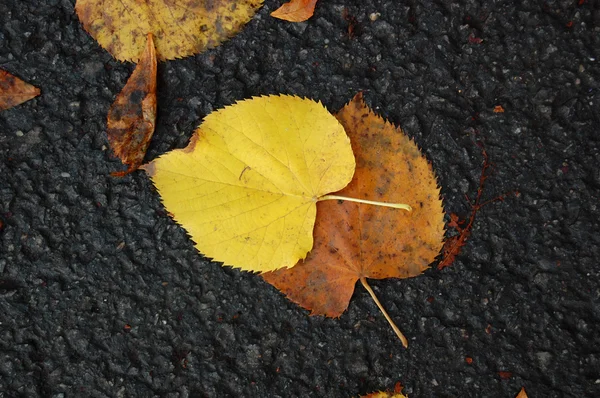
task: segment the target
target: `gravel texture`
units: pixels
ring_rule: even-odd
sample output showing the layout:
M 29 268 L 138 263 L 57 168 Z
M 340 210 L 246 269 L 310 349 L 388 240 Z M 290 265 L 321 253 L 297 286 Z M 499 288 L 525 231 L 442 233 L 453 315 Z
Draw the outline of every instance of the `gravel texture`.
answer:
M 284 93 L 315 98 L 335 112 L 361 89 L 372 108 L 404 129 L 421 146 L 438 173 L 447 211 L 464 217 L 471 211 L 464 195 L 475 196 L 483 159 L 476 142 L 483 142 L 494 165 L 483 194 L 484 201 L 515 190 L 506 200 L 485 206 L 478 215 L 469 241 L 453 266 L 442 271 L 432 269 L 414 279 L 372 281 L 373 288 L 411 342 L 405 351 L 365 290 L 358 285 L 347 312 L 337 319 L 310 316 L 257 276 L 222 267 L 199 256 L 185 232 L 169 218 L 147 176 L 141 171 L 120 179 L 108 176 L 121 165 L 110 155 L 105 131 L 107 110 L 134 67 L 116 61 L 83 30 L 74 12 L 74 0 L 2 0 L 0 7 L 0 67 L 41 88 L 42 96 L 0 114 L 0 397 L 353 397 L 402 383 L 410 397 L 514 397 L 523 385 L 531 397 L 600 397 L 600 206 L 600 3 L 594 0 L 456 0 L 320 0 L 313 18 L 305 23 L 287 23 L 268 16 L 282 1 L 269 0 L 238 36 L 205 54 L 159 64 L 159 121 L 146 159 L 185 145 L 205 114 L 237 100 L 263 94 Z

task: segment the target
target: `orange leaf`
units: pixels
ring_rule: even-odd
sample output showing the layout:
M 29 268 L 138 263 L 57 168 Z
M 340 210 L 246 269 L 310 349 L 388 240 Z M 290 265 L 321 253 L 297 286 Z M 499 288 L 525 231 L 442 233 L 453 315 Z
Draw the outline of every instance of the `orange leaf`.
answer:
M 123 89 L 119 94 L 109 110 L 107 124 L 107 133 L 110 146 L 115 155 L 119 157 L 124 164 L 129 165 L 126 171 L 110 173 L 114 176 L 123 176 L 137 169 L 143 161 L 146 151 L 155 128 L 156 110 L 156 84 L 157 62 L 152 34 L 148 34 L 146 48 L 138 64 Z
M 412 206 L 412 212 L 380 206 L 359 204 L 348 201 L 321 201 L 317 203 L 317 216 L 314 231 L 314 247 L 306 260 L 289 269 L 262 274 L 263 278 L 286 294 L 288 298 L 305 308 L 311 310 L 311 314 L 338 317 L 346 310 L 358 279 L 369 289 L 364 278 L 382 279 L 394 277 L 399 278 L 413 277 L 422 273 L 439 253 L 443 243 L 444 230 L 443 211 L 439 188 L 430 163 L 423 157 L 415 144 L 403 132 L 372 112 L 366 105 L 360 93 L 336 115 L 344 127 L 351 141 L 357 164 L 355 174 L 349 185 L 337 194 L 349 197 L 395 203 L 406 203 Z
M 273 17 L 291 22 L 302 22 L 307 20 L 313 16 L 317 0 L 291 0 L 284 4 L 279 8 L 271 13 L 272 18 Z
M 400 382 L 397 382 L 396 384 L 393 392 L 388 391 L 382 392 L 384 391 L 380 391 L 368 394 L 364 396 L 359 397 L 362 398 L 407 398 L 407 396 L 406 396 L 401 393 L 403 388 Z
M 527 395 L 524 387 L 522 387 L 520 391 L 516 397 L 517 398 L 528 398 L 528 396 Z
M 0 111 L 5 110 L 20 104 L 40 95 L 40 90 L 9 73 L 0 69 Z
M 362 396 L 359 398 L 407 398 L 406 396 L 400 393 L 396 393 L 379 391 L 380 392 L 376 392 L 365 395 L 366 396 Z

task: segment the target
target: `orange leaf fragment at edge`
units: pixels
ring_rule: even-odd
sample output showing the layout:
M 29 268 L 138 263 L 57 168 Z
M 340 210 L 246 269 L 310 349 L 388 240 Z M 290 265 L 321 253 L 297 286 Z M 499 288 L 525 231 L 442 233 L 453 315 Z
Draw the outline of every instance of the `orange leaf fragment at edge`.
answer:
M 270 14 L 273 17 L 291 22 L 302 22 L 307 20 L 313 16 L 317 0 L 291 0 L 284 4 L 279 8 Z
M 110 146 L 114 154 L 119 157 L 124 164 L 128 166 L 127 170 L 110 173 L 114 176 L 123 176 L 136 170 L 142 163 L 151 138 L 155 130 L 156 110 L 156 83 L 157 61 L 152 34 L 147 35 L 147 45 L 140 60 L 125 86 L 111 106 L 107 119 L 107 133 Z
M 401 393 L 403 388 L 400 382 L 397 382 L 395 386 L 394 391 L 380 391 L 372 393 L 370 393 L 364 396 L 359 397 L 361 398 L 409 398 Z
M 422 273 L 435 258 L 443 245 L 444 229 L 443 209 L 438 185 L 430 164 L 421 154 L 417 146 L 403 132 L 372 112 L 359 94 L 336 115 L 350 137 L 357 164 L 353 179 L 347 187 L 337 193 L 341 196 L 394 203 L 407 203 L 413 207 L 411 212 L 384 207 L 334 200 L 317 202 L 317 216 L 313 234 L 315 243 L 307 258 L 291 268 L 262 274 L 263 278 L 283 292 L 292 301 L 311 311 L 311 315 L 324 315 L 338 318 L 347 308 L 357 281 L 362 278 L 382 279 L 391 277 L 402 278 L 414 277 Z
M 36 87 L 3 70 L 0 70 L 0 111 L 5 110 L 18 105 L 40 95 L 40 90 Z
M 520 391 L 516 397 L 517 398 L 528 398 L 528 395 L 527 395 L 524 387 L 522 387 Z

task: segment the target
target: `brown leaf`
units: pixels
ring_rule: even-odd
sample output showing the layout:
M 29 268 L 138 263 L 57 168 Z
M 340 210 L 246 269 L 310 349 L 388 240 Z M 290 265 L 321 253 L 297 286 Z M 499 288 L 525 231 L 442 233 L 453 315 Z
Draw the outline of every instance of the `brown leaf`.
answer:
M 40 90 L 37 88 L 27 83 L 6 71 L 0 70 L 0 111 L 5 110 L 20 104 L 40 95 Z
M 406 278 L 420 275 L 438 254 L 442 246 L 444 233 L 443 209 L 437 182 L 430 164 L 422 155 L 417 146 L 401 130 L 388 123 L 369 109 L 359 94 L 337 114 L 351 141 L 356 158 L 356 170 L 351 183 L 337 194 L 348 197 L 394 203 L 406 203 L 413 207 L 411 212 L 386 207 L 354 203 L 350 201 L 321 201 L 317 203 L 317 216 L 314 232 L 314 247 L 304 262 L 300 262 L 292 268 L 263 274 L 264 279 L 285 293 L 289 299 L 310 310 L 312 315 L 324 315 L 338 318 L 347 308 L 356 283 L 360 279 L 367 288 L 365 278 Z
M 291 22 L 302 22 L 307 20 L 313 16 L 317 0 L 291 0 L 284 4 L 279 8 L 270 14 L 273 17 Z
M 512 376 L 512 372 L 506 371 L 499 371 L 497 373 L 500 378 L 504 380 L 510 379 Z
M 489 176 L 488 171 L 491 166 L 487 152 L 483 144 L 479 144 L 482 154 L 484 160 L 480 176 L 479 184 L 474 202 L 470 203 L 471 207 L 471 212 L 467 219 L 459 219 L 459 216 L 454 213 L 449 214 L 451 219 L 447 225 L 448 230 L 453 229 L 458 233 L 446 240 L 442 249 L 442 258 L 437 267 L 440 270 L 453 264 L 456 258 L 460 253 L 462 248 L 466 243 L 470 236 L 476 215 L 481 208 L 486 205 L 498 201 L 503 201 L 509 193 L 504 194 L 482 203 L 482 197 L 484 190 L 486 181 Z
M 146 151 L 155 128 L 156 110 L 156 82 L 157 62 L 152 34 L 147 34 L 147 47 L 138 64 L 123 89 L 119 94 L 109 110 L 107 124 L 107 133 L 110 146 L 115 155 L 119 157 L 123 163 L 129 166 L 126 171 L 110 173 L 114 176 L 123 176 L 137 169 L 143 161 Z

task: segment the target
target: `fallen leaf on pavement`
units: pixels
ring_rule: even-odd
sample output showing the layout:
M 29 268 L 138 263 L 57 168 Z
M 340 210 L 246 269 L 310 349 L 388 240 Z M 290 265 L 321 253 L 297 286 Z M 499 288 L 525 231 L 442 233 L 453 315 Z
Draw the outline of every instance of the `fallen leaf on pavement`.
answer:
M 142 163 L 151 138 L 155 130 L 156 110 L 156 82 L 157 62 L 152 34 L 148 34 L 146 47 L 139 62 L 126 84 L 113 103 L 108 113 L 107 122 L 107 133 L 110 146 L 115 155 L 119 157 L 124 164 L 129 165 L 126 171 L 110 173 L 114 176 L 123 176 L 136 170 Z
M 393 327 L 393 323 L 381 306 L 366 282 L 366 278 L 380 279 L 413 277 L 422 273 L 440 252 L 444 235 L 444 214 L 438 185 L 432 167 L 411 139 L 400 130 L 372 112 L 359 94 L 336 115 L 350 138 L 356 158 L 356 171 L 350 184 L 337 194 L 345 196 L 387 202 L 406 203 L 413 208 L 410 212 L 378 206 L 359 204 L 348 201 L 329 201 L 317 203 L 317 216 L 314 233 L 315 246 L 306 259 L 292 268 L 263 274 L 263 278 L 287 295 L 289 299 L 311 311 L 312 315 L 338 317 L 346 310 L 358 279 L 365 286 Z M 396 332 L 406 347 L 407 341 L 396 327 Z
M 349 183 L 355 170 L 355 162 L 350 141 L 340 123 L 320 103 L 297 97 L 282 95 L 255 98 L 239 102 L 208 115 L 193 136 L 188 147 L 170 152 L 141 167 L 151 176 L 166 209 L 187 230 L 201 253 L 225 264 L 244 270 L 261 272 L 294 266 L 313 247 L 313 229 L 316 213 L 317 201 L 328 199 L 327 193 L 339 190 Z
M 91 0 L 77 0 L 75 10 L 84 27 L 98 43 L 120 61 L 137 61 L 145 45 L 147 33 L 152 33 L 155 39 L 158 58 L 164 60 L 186 57 L 216 46 L 239 31 L 251 19 L 264 0 L 212 0 L 208 1 L 186 0 L 107 0 L 103 1 Z
M 271 13 L 272 18 L 273 17 L 291 22 L 302 22 L 307 20 L 313 16 L 317 0 L 290 0 L 289 2 L 285 3 L 280 7 L 276 10 Z
M 37 88 L 27 83 L 13 75 L 3 70 L 0 70 L 0 111 L 5 110 L 20 104 L 40 95 L 40 90 Z

